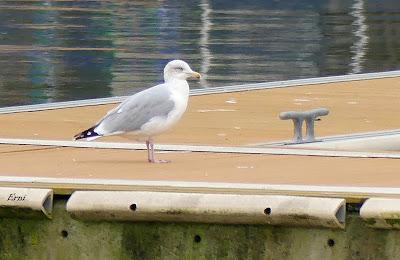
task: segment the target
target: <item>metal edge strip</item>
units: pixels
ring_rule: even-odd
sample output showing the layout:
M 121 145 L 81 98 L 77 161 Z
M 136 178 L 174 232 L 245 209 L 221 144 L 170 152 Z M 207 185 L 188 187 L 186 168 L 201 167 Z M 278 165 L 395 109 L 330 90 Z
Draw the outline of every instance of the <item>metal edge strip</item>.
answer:
M 194 96 L 201 95 L 225 93 L 244 91 L 267 89 L 291 87 L 297 87 L 307 85 L 321 84 L 351 81 L 387 78 L 400 76 L 400 70 L 395 71 L 381 72 L 335 76 L 311 78 L 290 80 L 258 83 L 228 86 L 203 89 L 195 89 L 190 91 L 190 95 Z M 100 105 L 120 102 L 128 96 L 120 96 L 118 97 L 113 97 L 93 99 L 59 102 L 20 106 L 13 106 L 0 108 L 0 114 L 24 112 L 29 112 L 55 109 L 79 107 L 83 106 Z
M 340 141 L 357 140 L 371 138 L 380 137 L 384 137 L 398 135 L 400 134 L 400 129 L 399 128 L 395 129 L 376 131 L 362 132 L 339 135 L 322 136 L 315 139 L 316 142 L 331 142 Z M 293 140 L 288 139 L 286 140 L 274 141 L 251 143 L 244 146 L 285 146 L 290 147 L 290 146 L 294 147 L 298 145 L 307 144 L 309 143 L 293 143 Z

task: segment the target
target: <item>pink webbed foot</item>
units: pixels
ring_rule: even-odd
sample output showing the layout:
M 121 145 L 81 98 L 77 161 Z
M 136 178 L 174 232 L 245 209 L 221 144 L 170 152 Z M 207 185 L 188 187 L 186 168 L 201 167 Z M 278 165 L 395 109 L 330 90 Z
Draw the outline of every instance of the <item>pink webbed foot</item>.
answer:
M 154 154 L 154 144 L 152 139 L 150 137 L 146 142 L 147 149 L 148 153 L 148 162 L 151 163 L 169 163 L 172 161 L 166 160 L 156 160 Z
M 149 160 L 149 163 L 169 163 L 172 161 L 168 160 L 151 160 L 153 161 Z

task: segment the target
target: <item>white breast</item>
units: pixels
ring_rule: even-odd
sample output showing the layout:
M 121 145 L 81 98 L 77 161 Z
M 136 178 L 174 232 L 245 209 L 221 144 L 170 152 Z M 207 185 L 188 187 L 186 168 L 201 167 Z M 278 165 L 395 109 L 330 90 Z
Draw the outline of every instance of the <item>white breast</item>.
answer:
M 189 93 L 189 87 L 187 81 L 180 81 L 173 84 L 173 88 L 170 89 L 172 94 L 169 98 L 175 103 L 174 109 L 169 113 L 167 117 L 154 117 L 147 123 L 142 126 L 140 131 L 140 135 L 150 136 L 154 136 L 163 133 L 169 129 L 178 122 L 186 110 L 188 101 Z

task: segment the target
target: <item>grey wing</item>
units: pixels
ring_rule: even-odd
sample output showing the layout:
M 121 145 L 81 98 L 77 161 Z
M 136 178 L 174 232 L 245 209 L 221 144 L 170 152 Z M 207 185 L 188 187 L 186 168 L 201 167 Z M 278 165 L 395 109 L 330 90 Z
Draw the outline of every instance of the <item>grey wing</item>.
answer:
M 175 105 L 173 101 L 170 98 L 170 92 L 163 83 L 161 84 L 138 93 L 128 98 L 115 108 L 108 112 L 108 114 L 103 118 L 100 121 L 97 125 L 96 129 L 102 129 L 101 134 L 110 134 L 116 132 L 128 132 L 138 130 L 146 123 L 154 117 L 166 117 L 173 109 Z

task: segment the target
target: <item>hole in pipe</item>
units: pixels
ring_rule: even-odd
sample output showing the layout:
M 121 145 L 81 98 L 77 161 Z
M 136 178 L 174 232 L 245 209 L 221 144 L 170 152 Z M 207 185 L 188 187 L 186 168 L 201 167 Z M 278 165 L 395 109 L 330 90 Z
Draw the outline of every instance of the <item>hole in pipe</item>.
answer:
M 135 211 L 136 211 L 137 207 L 137 205 L 136 204 L 132 204 L 129 206 L 130 210 Z
M 344 224 L 346 219 L 346 205 L 344 204 L 342 204 L 337 210 L 335 214 L 335 216 L 339 223 Z
M 51 216 L 52 212 L 53 202 L 53 195 L 51 194 L 49 194 L 45 199 L 42 204 L 42 207 L 45 212 L 44 213 L 49 216 Z
M 270 215 L 272 212 L 271 208 L 267 207 L 269 208 L 265 208 L 264 212 L 266 215 Z

